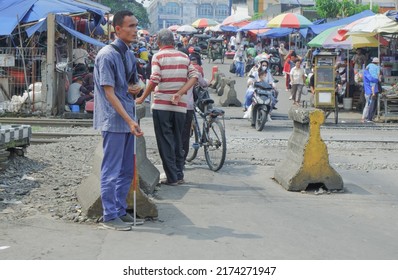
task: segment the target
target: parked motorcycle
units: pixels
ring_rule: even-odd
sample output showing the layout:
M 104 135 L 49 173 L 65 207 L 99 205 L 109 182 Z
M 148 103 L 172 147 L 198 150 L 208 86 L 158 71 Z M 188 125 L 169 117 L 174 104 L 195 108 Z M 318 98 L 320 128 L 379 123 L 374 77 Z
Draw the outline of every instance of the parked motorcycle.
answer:
M 252 97 L 251 112 L 250 116 L 251 126 L 255 127 L 255 130 L 262 131 L 268 118 L 273 106 L 273 99 L 275 95 L 275 90 L 273 86 L 266 82 L 258 82 L 254 83 L 254 92 Z

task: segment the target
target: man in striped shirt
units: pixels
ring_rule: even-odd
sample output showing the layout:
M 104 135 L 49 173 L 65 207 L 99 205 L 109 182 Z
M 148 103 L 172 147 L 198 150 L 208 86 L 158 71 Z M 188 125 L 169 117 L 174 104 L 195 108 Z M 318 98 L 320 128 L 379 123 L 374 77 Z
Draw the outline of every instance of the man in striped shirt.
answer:
M 184 184 L 184 176 L 183 172 L 184 162 L 184 157 L 182 141 L 182 132 L 184 125 L 187 108 L 187 99 L 186 92 L 198 81 L 199 73 L 191 63 L 187 55 L 179 51 L 174 48 L 174 37 L 172 32 L 167 29 L 163 29 L 158 32 L 157 41 L 159 48 L 159 52 L 154 55 L 152 59 L 152 72 L 149 84 L 141 97 L 135 101 L 140 105 L 150 93 L 154 90 L 154 98 L 152 108 L 154 127 L 159 152 L 167 179 L 161 183 L 171 185 Z

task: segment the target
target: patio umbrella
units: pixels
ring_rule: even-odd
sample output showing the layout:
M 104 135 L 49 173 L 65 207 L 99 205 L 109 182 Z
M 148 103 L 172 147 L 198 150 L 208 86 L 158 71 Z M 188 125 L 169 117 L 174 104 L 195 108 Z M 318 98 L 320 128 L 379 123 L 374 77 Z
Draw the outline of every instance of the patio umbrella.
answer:
M 268 22 L 267 27 L 274 28 L 286 27 L 289 28 L 305 28 L 313 24 L 312 22 L 307 19 L 307 18 L 299 14 L 293 13 L 285 13 L 277 16 Z
M 205 31 L 220 32 L 222 32 L 221 28 L 221 24 L 218 24 L 214 26 L 210 26 L 205 29 Z
M 196 28 L 205 28 L 211 26 L 215 26 L 220 23 L 212 19 L 204 18 L 200 18 L 193 22 L 191 25 Z
M 197 29 L 189 25 L 183 25 L 176 29 L 177 34 L 178 33 L 197 33 Z
M 333 38 L 338 34 L 338 30 L 343 26 L 337 26 L 328 29 L 322 32 L 310 41 L 307 45 L 311 47 L 321 47 L 330 49 L 334 48 L 347 49 L 351 49 L 367 47 L 379 47 L 379 41 L 373 36 L 366 37 L 353 35 L 348 37 L 345 41 L 337 41 Z
M 233 14 L 224 19 L 222 23 L 220 24 L 224 25 L 228 25 L 246 20 L 250 17 L 241 15 L 234 14 Z
M 175 32 L 180 26 L 181 25 L 172 25 L 168 27 L 168 30 Z
M 360 19 L 356 21 L 341 28 L 338 33 L 343 39 L 345 35 L 367 36 L 374 35 L 382 33 L 387 33 L 391 34 L 394 33 L 398 33 L 398 22 L 389 18 L 383 14 L 378 14 L 371 16 Z
M 269 23 L 265 20 L 256 20 L 249 23 L 238 29 L 238 31 L 245 31 L 258 30 L 267 28 L 267 23 Z

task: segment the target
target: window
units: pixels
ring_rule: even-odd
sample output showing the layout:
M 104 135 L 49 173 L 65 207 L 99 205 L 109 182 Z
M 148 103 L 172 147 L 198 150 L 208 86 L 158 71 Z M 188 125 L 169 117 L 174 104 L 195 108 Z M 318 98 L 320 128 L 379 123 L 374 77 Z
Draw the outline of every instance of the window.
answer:
M 213 9 L 212 5 L 208 4 L 200 4 L 198 10 L 198 17 L 208 17 L 208 16 L 212 17 L 213 15 Z
M 215 16 L 218 17 L 227 17 L 229 15 L 228 10 L 228 6 L 226 5 L 218 5 L 215 9 Z
M 164 13 L 170 15 L 179 15 L 180 13 L 180 8 L 178 4 L 174 2 L 171 2 L 167 3 L 164 9 Z

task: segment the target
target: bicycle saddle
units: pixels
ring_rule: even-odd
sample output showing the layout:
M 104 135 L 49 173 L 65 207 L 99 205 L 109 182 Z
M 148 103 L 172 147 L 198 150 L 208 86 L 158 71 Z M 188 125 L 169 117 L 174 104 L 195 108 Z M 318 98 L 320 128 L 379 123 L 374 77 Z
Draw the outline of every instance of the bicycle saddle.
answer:
M 211 115 L 213 117 L 221 116 L 224 115 L 225 111 L 221 109 L 217 108 L 211 108 L 213 109 L 209 109 L 206 113 L 206 115 Z
M 212 104 L 214 103 L 214 100 L 210 98 L 207 98 L 200 101 L 205 105 Z

